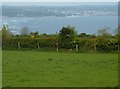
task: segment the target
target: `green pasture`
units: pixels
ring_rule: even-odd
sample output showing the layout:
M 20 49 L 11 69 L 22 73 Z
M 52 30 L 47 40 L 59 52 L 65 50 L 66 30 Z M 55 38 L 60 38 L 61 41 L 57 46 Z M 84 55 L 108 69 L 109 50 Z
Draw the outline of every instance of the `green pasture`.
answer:
M 2 88 L 2 51 L 0 47 L 0 88 Z
M 10 51 L 4 50 L 2 53 L 2 65 L 3 69 L 2 76 L 2 86 L 5 87 L 114 87 L 118 86 L 118 54 L 116 53 L 79 53 L 59 52 L 50 52 L 30 51 Z

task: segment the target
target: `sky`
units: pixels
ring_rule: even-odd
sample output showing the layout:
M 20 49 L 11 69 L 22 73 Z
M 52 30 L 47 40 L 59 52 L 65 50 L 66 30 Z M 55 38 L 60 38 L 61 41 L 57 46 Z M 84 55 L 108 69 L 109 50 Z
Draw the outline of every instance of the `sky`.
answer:
M 0 0 L 0 1 L 5 2 L 119 2 L 119 0 Z
M 0 0 L 0 3 L 1 1 L 3 5 L 18 6 L 29 6 L 33 5 L 48 6 L 71 6 L 82 5 L 86 4 L 85 5 L 89 4 L 88 5 L 92 4 L 93 5 L 100 5 L 98 4 L 102 5 L 100 4 L 104 5 L 105 4 L 106 5 L 105 1 L 106 3 L 107 1 L 107 6 L 109 4 L 110 6 L 112 1 L 112 4 L 116 4 L 115 5 L 120 1 L 118 0 Z M 65 3 L 65 2 L 69 2 L 70 3 Z M 22 3 L 19 3 L 20 2 Z M 41 3 L 38 3 L 39 2 Z M 93 3 L 94 2 L 96 3 Z

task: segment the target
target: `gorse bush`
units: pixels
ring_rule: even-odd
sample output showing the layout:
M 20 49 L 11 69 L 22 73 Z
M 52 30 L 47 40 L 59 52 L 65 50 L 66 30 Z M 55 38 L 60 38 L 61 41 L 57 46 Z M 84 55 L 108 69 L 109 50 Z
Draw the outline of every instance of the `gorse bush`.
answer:
M 70 26 L 66 26 L 68 27 L 63 27 L 59 32 L 59 34 L 41 34 L 41 35 L 37 32 L 32 32 L 29 34 L 25 35 L 15 35 L 11 34 L 11 33 L 8 28 L 4 27 L 2 29 L 2 49 L 18 49 L 18 47 L 19 45 L 22 50 L 22 48 L 31 49 L 50 48 L 69 49 L 76 49 L 76 45 L 78 45 L 79 52 L 80 51 L 86 51 L 93 50 L 109 52 L 112 51 L 118 51 L 118 46 L 120 43 L 120 41 L 118 39 L 119 34 L 112 36 L 113 35 L 107 36 L 101 35 L 95 36 L 95 34 L 93 38 L 93 35 L 88 35 L 85 33 L 83 33 L 79 35 L 77 33 L 75 30 L 75 28 Z M 31 33 L 38 33 L 36 34 L 38 35 L 33 35 Z

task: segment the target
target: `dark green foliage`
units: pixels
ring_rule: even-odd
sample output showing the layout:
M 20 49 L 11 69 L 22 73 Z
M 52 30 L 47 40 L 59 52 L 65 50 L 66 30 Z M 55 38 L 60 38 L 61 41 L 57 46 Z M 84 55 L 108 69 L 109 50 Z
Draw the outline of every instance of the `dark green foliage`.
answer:
M 38 36 L 39 33 L 37 32 L 30 32 L 31 37 L 32 36 L 36 36 L 34 37 Z
M 90 37 L 90 35 L 85 33 L 81 33 L 80 35 L 79 33 L 79 37 Z
M 98 37 L 97 40 L 97 45 L 96 46 L 98 50 L 109 52 L 113 50 L 117 50 L 118 48 L 118 40 L 116 39 L 110 39 L 103 37 Z
M 8 25 L 3 25 L 2 30 L 2 47 L 5 48 L 9 47 L 9 43 L 12 41 L 10 41 L 12 37 L 12 33 L 11 33 L 9 28 Z
M 63 27 L 60 31 L 59 33 L 60 37 L 60 44 L 62 48 L 71 48 L 72 47 L 72 43 L 74 40 L 76 33 L 75 28 L 70 26 L 66 26 L 68 27 Z

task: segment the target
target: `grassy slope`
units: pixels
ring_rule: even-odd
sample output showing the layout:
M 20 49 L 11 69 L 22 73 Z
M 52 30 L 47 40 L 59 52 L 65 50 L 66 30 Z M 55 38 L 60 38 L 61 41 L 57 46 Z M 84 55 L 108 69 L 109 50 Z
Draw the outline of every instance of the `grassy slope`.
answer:
M 64 53 L 48 52 L 28 51 L 3 51 L 3 86 L 23 86 L 21 87 L 29 86 L 33 86 L 31 87 L 38 86 L 38 87 L 45 86 L 73 86 L 78 87 L 76 86 L 85 87 L 96 87 L 94 86 L 100 87 L 117 86 L 117 81 L 118 75 L 117 71 L 118 63 L 118 58 L 117 54 L 105 54 L 99 53 L 95 54 L 81 53 L 83 54 L 77 53 Z
M 2 88 L 2 51 L 0 47 L 0 88 Z

